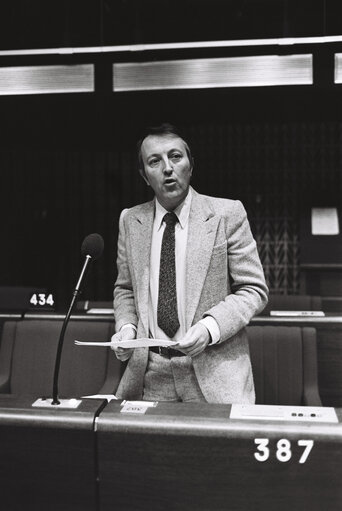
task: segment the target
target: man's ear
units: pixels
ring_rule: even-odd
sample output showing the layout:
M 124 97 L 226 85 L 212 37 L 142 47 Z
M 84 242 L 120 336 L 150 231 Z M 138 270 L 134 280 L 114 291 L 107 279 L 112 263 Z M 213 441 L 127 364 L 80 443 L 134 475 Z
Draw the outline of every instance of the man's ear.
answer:
M 150 187 L 150 184 L 144 172 L 143 174 L 141 171 L 141 174 L 144 180 L 148 187 L 149 185 Z
M 194 158 L 192 157 L 190 162 L 191 166 L 190 171 L 191 169 L 191 177 L 193 172 L 194 166 Z

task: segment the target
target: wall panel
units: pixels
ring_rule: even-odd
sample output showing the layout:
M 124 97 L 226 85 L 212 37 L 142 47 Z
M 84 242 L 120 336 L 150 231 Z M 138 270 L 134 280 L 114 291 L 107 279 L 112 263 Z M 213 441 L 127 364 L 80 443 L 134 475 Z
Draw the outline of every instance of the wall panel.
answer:
M 81 265 L 80 246 L 84 237 L 91 232 L 98 232 L 105 238 L 105 254 L 95 265 L 84 294 L 86 298 L 105 300 L 111 299 L 115 269 L 117 226 L 120 210 L 149 199 L 150 192 L 136 171 L 133 144 L 129 147 L 124 139 L 128 134 L 123 130 L 122 136 L 113 139 L 112 148 L 101 149 L 85 148 L 51 150 L 43 149 L 2 149 L 0 154 L 1 188 L 2 245 L 0 270 L 2 285 L 36 285 L 47 287 L 56 293 L 61 304 L 68 299 L 76 282 Z M 341 152 L 342 124 L 338 122 L 258 122 L 232 123 L 190 123 L 183 126 L 184 131 L 191 141 L 195 160 L 193 185 L 199 192 L 242 200 L 247 209 L 271 292 L 292 294 L 299 293 L 299 224 L 301 209 L 306 203 L 328 205 L 341 203 Z

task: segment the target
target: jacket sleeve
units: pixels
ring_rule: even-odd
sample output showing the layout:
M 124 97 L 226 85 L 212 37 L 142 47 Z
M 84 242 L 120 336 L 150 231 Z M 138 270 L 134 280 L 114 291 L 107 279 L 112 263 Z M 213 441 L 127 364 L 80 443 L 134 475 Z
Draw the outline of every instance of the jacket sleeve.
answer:
M 121 212 L 119 223 L 119 231 L 117 251 L 117 267 L 118 275 L 114 287 L 114 307 L 115 327 L 116 333 L 125 324 L 130 323 L 137 326 L 138 320 L 135 304 L 132 280 L 128 258 L 127 240 L 125 224 L 125 216 L 128 210 L 126 209 Z
M 268 300 L 268 289 L 266 284 L 263 270 L 258 253 L 256 243 L 253 237 L 244 207 L 240 201 L 235 201 L 235 211 L 227 220 L 226 234 L 227 240 L 227 254 L 229 278 L 229 286 L 231 293 L 205 313 L 204 316 L 210 315 L 216 320 L 220 330 L 220 342 L 227 340 L 248 324 L 253 316 L 263 310 Z

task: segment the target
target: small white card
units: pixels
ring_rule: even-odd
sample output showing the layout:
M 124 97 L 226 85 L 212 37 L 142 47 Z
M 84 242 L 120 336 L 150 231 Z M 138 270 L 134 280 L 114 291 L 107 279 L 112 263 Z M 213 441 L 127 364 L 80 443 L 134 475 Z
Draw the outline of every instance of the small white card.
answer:
M 130 413 L 145 414 L 148 409 L 152 407 L 156 407 L 158 403 L 157 402 L 141 401 L 128 401 L 124 400 L 121 404 L 122 408 L 121 407 L 120 413 Z

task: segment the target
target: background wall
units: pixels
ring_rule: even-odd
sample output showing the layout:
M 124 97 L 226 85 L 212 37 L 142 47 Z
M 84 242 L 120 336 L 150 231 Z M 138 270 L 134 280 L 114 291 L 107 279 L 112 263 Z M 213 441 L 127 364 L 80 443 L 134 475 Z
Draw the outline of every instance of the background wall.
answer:
M 91 97 L 45 97 L 2 100 L 2 145 L 0 154 L 1 236 L 0 268 L 2 285 L 29 285 L 46 287 L 57 295 L 60 305 L 68 300 L 81 266 L 80 246 L 85 235 L 98 231 L 105 239 L 105 255 L 95 264 L 84 294 L 87 299 L 110 300 L 116 272 L 115 265 L 118 217 L 122 209 L 150 199 L 150 191 L 137 173 L 135 165 L 135 144 L 141 127 L 169 120 L 180 126 L 190 142 L 195 159 L 194 188 L 202 193 L 242 200 L 247 210 L 271 291 L 292 294 L 299 293 L 300 287 L 300 216 L 303 208 L 316 205 L 331 206 L 341 205 L 342 125 L 340 118 L 341 102 L 339 95 L 324 102 L 324 95 L 298 89 L 276 89 L 235 92 L 174 92 L 128 94 L 98 102 Z
M 150 199 L 151 195 L 135 168 L 135 144 L 142 127 L 167 121 L 178 125 L 189 140 L 195 159 L 194 187 L 198 192 L 242 200 L 247 210 L 271 292 L 295 294 L 300 292 L 300 222 L 303 212 L 314 206 L 341 206 L 342 130 L 342 85 L 334 85 L 334 52 L 342 51 L 341 43 L 314 49 L 314 86 L 303 86 L 112 93 L 111 63 L 116 59 L 124 62 L 128 55 L 64 55 L 27 57 L 0 56 L 0 66 L 95 62 L 96 93 L 56 95 L 0 96 L 0 151 L 0 285 L 22 285 L 45 287 L 56 295 L 59 306 L 63 307 L 69 300 L 82 264 L 80 249 L 83 238 L 91 232 L 99 232 L 105 239 L 105 254 L 93 267 L 83 298 L 110 301 L 116 273 L 115 267 L 118 217 L 122 209 Z M 251 1 L 247 2 L 190 2 L 122 1 L 116 1 L 61 2 L 54 16 L 44 2 L 27 3 L 22 0 L 2 7 L 0 49 L 55 47 L 73 45 L 125 44 L 241 38 L 319 36 L 342 33 L 342 10 L 340 2 Z M 182 59 L 215 56 L 250 55 L 250 50 L 218 49 L 214 52 L 206 50 L 182 52 Z M 129 56 L 130 60 L 157 59 L 154 53 L 135 52 Z M 162 54 L 163 59 L 180 58 L 180 53 L 169 51 Z M 290 50 L 277 47 L 271 52 L 281 54 Z M 297 52 L 309 52 L 313 49 L 303 45 Z M 264 54 L 264 48 L 253 48 L 254 54 Z

